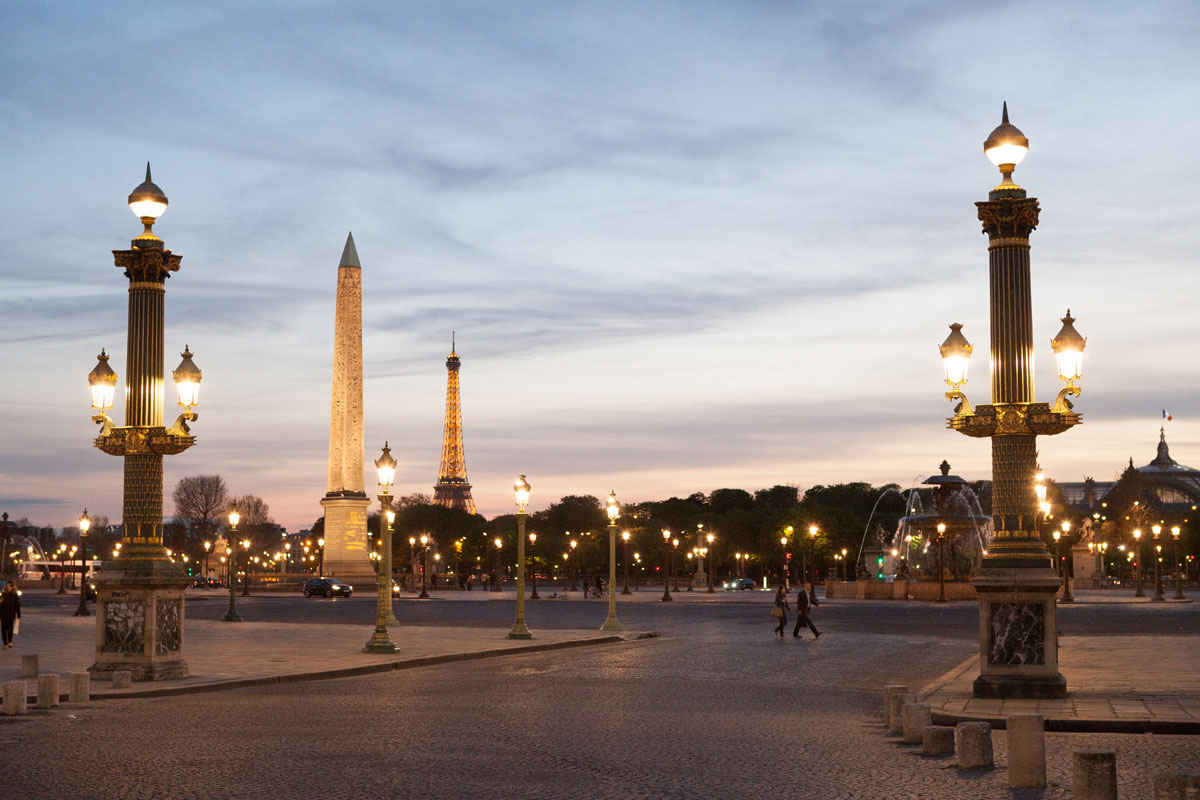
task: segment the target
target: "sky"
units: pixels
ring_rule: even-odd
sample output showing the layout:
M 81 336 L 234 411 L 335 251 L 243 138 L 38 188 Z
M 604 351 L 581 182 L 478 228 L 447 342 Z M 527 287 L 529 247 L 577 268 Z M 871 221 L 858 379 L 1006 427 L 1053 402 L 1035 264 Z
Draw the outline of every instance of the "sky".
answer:
M 1080 428 L 1039 440 L 1041 466 L 1056 480 L 1112 479 L 1126 463 L 1152 460 L 1164 409 L 1174 458 L 1200 465 L 1196 297 L 1200 297 L 1196 133 L 1200 119 L 1200 8 L 1189 2 L 613 2 L 368 2 L 50 3 L 10 0 L 0 13 L 0 510 L 46 525 L 72 525 L 82 508 L 120 520 L 121 464 L 94 448 L 86 376 L 102 346 L 125 378 L 127 281 L 111 260 L 141 229 L 125 203 L 149 163 L 171 205 L 154 229 L 183 262 L 166 286 L 166 371 L 187 343 L 204 374 L 193 449 L 165 459 L 166 496 L 184 475 L 221 474 L 232 493 L 262 495 L 277 522 L 295 531 L 317 520 L 325 488 L 336 268 L 350 230 L 363 267 L 366 464 L 389 442 L 399 463 L 395 493 L 430 492 L 438 474 L 451 331 L 458 333 L 466 462 L 478 510 L 489 516 L 512 511 L 512 477 L 528 474 L 534 510 L 571 493 L 645 500 L 728 487 L 808 486 L 854 480 L 909 485 L 935 472 L 943 457 L 967 480 L 990 477 L 989 445 L 949 431 L 938 347 L 956 320 L 977 349 L 966 395 L 987 403 L 987 243 L 973 208 L 1001 178 L 981 150 L 1004 102 L 1032 145 L 1014 177 L 1043 207 L 1031 242 L 1037 398 L 1051 402 L 1060 387 L 1049 342 L 1069 307 L 1087 341 Z

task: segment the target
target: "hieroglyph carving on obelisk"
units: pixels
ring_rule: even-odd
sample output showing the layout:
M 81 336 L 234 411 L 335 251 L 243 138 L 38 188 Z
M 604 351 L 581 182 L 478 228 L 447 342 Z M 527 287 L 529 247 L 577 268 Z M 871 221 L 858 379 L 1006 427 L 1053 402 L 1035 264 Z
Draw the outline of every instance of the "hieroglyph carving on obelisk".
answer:
M 367 525 L 368 498 L 364 491 L 364 479 L 362 331 L 362 293 L 361 268 L 352 235 L 348 236 L 338 269 L 334 340 L 327 492 L 321 503 L 325 511 L 323 573 L 349 581 L 374 581 L 374 571 L 369 555 Z

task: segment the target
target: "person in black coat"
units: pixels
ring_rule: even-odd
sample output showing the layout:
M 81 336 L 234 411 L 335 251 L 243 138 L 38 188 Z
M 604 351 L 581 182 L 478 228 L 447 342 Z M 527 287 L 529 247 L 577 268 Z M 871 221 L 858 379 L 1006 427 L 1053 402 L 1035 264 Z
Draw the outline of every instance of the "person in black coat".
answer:
M 805 625 L 811 630 L 815 637 L 819 637 L 822 633 L 815 628 L 809 616 L 810 607 L 819 605 L 810 599 L 810 594 L 813 590 L 811 583 L 806 582 L 797 594 L 797 616 L 792 636 L 799 639 L 801 627 Z
M 0 595 L 0 636 L 4 648 L 11 648 L 14 630 L 14 623 L 21 615 L 19 597 L 14 583 L 8 581 Z

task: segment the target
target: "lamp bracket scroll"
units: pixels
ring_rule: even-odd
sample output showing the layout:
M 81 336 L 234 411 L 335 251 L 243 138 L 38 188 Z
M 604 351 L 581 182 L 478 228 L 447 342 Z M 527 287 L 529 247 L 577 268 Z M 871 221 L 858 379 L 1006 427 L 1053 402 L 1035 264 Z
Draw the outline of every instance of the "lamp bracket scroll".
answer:
M 92 416 L 92 422 L 102 426 L 97 438 L 103 438 L 111 435 L 116 428 L 112 420 L 105 412 L 101 412 Z
M 1073 405 L 1068 399 L 1068 396 L 1080 396 L 1081 392 L 1080 388 L 1071 384 L 1067 384 L 1059 393 L 1051 409 L 1052 412 L 1061 414 L 1072 413 Z
M 959 403 L 954 407 L 954 418 L 970 416 L 976 413 L 974 408 L 971 404 L 966 395 L 957 386 L 950 391 L 946 392 L 946 399 L 950 401 L 958 399 Z
M 198 419 L 198 414 L 190 409 L 181 413 L 171 428 L 166 431 L 168 435 L 179 437 L 187 437 L 191 438 L 190 429 L 186 422 L 192 421 L 193 422 Z

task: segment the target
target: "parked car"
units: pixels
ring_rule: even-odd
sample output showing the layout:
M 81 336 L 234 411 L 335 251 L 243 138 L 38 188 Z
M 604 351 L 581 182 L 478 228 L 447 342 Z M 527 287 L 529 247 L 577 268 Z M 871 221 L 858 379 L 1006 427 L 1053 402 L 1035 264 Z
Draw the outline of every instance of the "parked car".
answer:
M 353 587 L 335 578 L 323 578 L 319 577 L 308 580 L 304 586 L 303 593 L 305 597 L 319 596 L 330 598 L 336 595 L 347 597 L 352 595 Z
M 723 587 L 726 591 L 739 590 L 753 590 L 757 587 L 754 579 L 744 578 L 738 578 L 730 581 L 723 582 Z
M 222 587 L 222 582 L 215 578 L 202 576 L 194 576 L 192 584 L 192 588 L 203 588 L 207 585 L 208 589 L 214 589 Z

